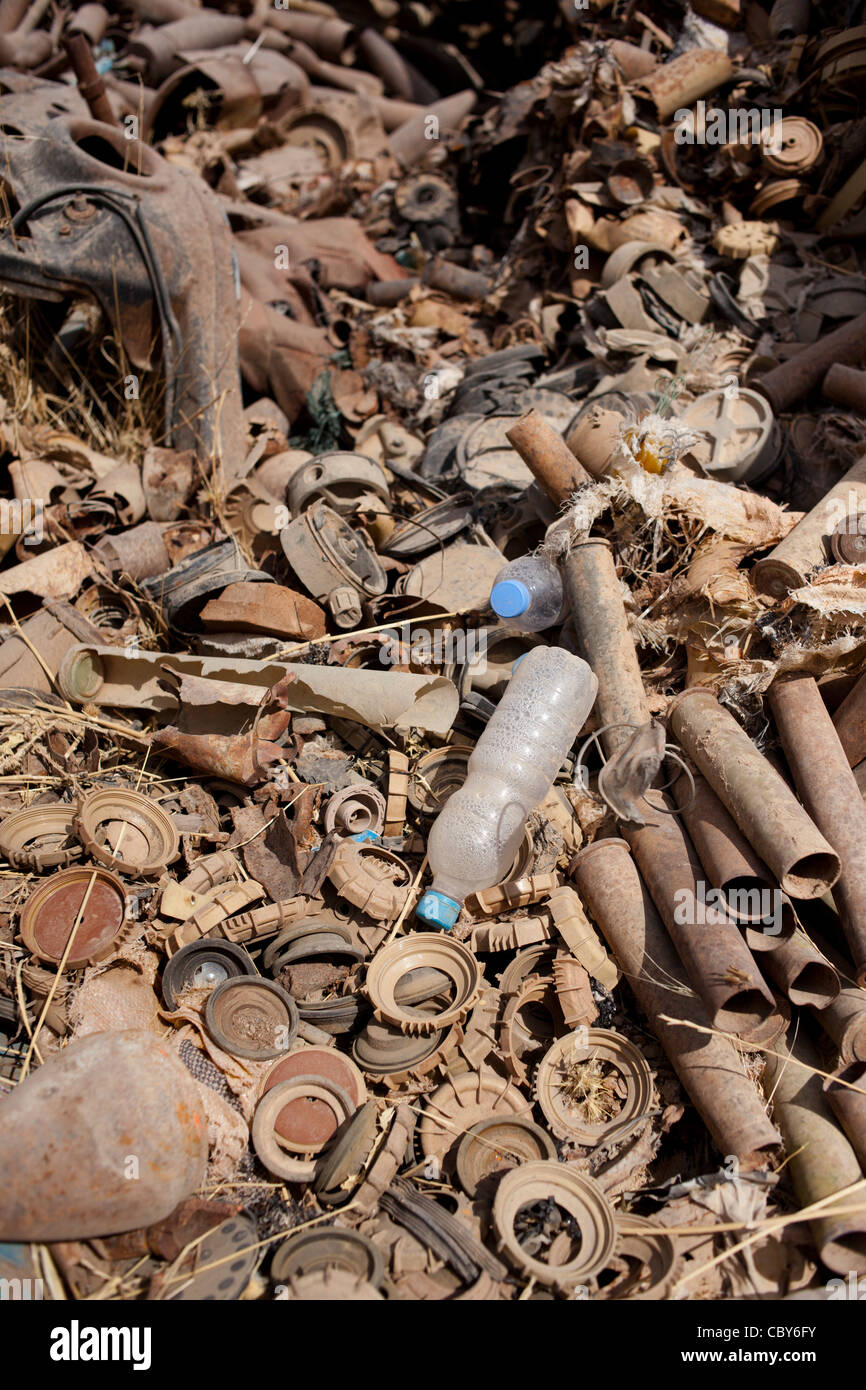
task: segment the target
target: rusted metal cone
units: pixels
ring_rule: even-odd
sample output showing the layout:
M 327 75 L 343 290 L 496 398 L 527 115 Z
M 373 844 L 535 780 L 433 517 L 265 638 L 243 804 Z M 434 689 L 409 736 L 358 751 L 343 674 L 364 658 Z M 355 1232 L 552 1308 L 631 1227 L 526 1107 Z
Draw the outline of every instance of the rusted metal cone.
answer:
M 74 1042 L 49 1060 L 2 1101 L 2 1129 L 0 1133 L 0 1241 L 73 1240 L 128 1231 L 162 1220 L 203 1183 L 207 1161 L 207 1128 L 194 1081 L 171 1047 L 144 1030 L 94 1034 Z
M 814 677 L 799 673 L 774 680 L 768 698 L 785 753 L 801 798 L 816 825 L 826 836 L 840 858 L 841 872 L 833 888 L 834 899 L 853 958 L 857 982 L 862 986 L 866 981 L 866 807 Z
M 779 1144 L 779 1136 L 767 1116 L 757 1090 L 744 1071 L 739 1051 L 726 1038 L 697 1031 L 692 1027 L 662 1021 L 661 1014 L 707 1029 L 711 1021 L 699 998 L 690 990 L 685 972 L 655 910 L 625 841 L 618 839 L 599 840 L 577 854 L 570 867 L 572 877 L 679 1078 L 722 1154 L 735 1154 L 744 1170 L 765 1166 L 770 1151 Z
M 840 994 L 840 982 L 837 972 L 802 931 L 796 931 L 763 961 L 764 970 L 779 986 L 794 1005 L 810 1006 L 817 1010 L 826 1009 Z
M 621 590 L 609 542 L 593 537 L 573 547 L 564 565 L 566 587 L 581 653 L 600 682 L 595 707 L 599 726 L 628 725 L 638 726 L 650 722 L 650 715 L 634 642 L 630 634 Z M 606 751 L 610 756 L 630 740 L 634 730 L 626 727 L 610 728 L 601 737 Z
M 674 808 L 670 798 L 659 792 L 652 792 L 641 802 L 647 824 L 623 830 L 657 909 L 671 937 L 692 984 L 705 1004 L 714 1027 L 754 1041 L 765 1039 L 768 1022 L 771 1026 L 776 1015 L 775 1000 L 738 928 L 724 910 L 707 902 L 706 887 L 697 855 L 676 815 L 666 813 Z
M 560 434 L 536 410 L 529 410 L 505 434 L 551 500 L 560 506 L 582 485 L 593 481 Z
M 804 585 L 811 571 L 826 567 L 828 560 L 824 547 L 826 539 L 846 516 L 866 509 L 866 459 L 860 459 L 764 559 L 757 561 L 751 572 L 751 580 L 758 592 L 776 598 L 784 598 L 791 590 Z
M 861 1165 L 866 1164 L 866 1063 L 858 1061 L 843 1068 L 838 1074 L 839 1080 L 834 1077 L 825 1079 L 823 1087 L 824 1093 L 834 1114 L 849 1140 Z
M 711 691 L 691 687 L 673 700 L 667 714 L 672 733 L 710 783 L 753 848 L 765 862 L 787 895 L 807 899 L 823 896 L 836 882 L 842 869 L 839 857 L 817 828 L 781 776 L 755 746 L 731 714 L 721 706 Z
M 762 1082 L 767 1097 L 772 1096 L 774 1117 L 783 1133 L 795 1192 L 804 1208 L 860 1181 L 863 1175 L 854 1150 L 835 1121 L 822 1088 L 822 1078 L 807 1067 L 821 1068 L 817 1052 L 801 1031 L 795 1042 L 793 1026 L 786 1039 L 777 1040 L 773 1053 L 767 1053 Z M 831 1203 L 809 1225 L 821 1261 L 836 1273 L 866 1272 L 866 1212 L 834 1211 Z M 839 1202 L 839 1207 L 864 1206 L 862 1192 Z

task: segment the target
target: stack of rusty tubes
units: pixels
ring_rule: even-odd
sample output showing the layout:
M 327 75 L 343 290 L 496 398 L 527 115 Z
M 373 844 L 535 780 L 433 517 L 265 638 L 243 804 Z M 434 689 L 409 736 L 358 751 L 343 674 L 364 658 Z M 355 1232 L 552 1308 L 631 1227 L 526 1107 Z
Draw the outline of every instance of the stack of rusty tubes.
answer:
M 866 1125 L 861 1079 L 866 996 L 866 808 L 851 767 L 866 755 L 866 676 L 854 687 L 832 720 L 812 675 L 794 674 L 774 679 L 767 702 L 784 752 L 790 782 L 759 749 L 734 717 L 705 686 L 690 686 L 667 703 L 666 727 L 688 764 L 676 777 L 672 795 L 650 788 L 641 805 L 643 824 L 620 822 L 619 834 L 597 839 L 575 856 L 570 875 L 686 1090 L 722 1153 L 735 1155 L 743 1169 L 761 1168 L 782 1139 L 791 1159 L 794 1187 L 803 1207 L 821 1202 L 821 1213 L 810 1226 L 823 1262 L 836 1271 L 866 1270 L 866 1217 L 846 1211 L 834 1215 L 833 1195 L 863 1181 Z M 611 546 L 601 537 L 573 544 L 563 568 L 579 650 L 599 680 L 594 720 L 607 756 L 612 758 L 651 717 Z M 561 448 L 530 415 L 508 436 L 551 499 L 563 504 L 581 480 Z M 831 895 L 851 964 L 805 931 L 812 903 Z M 803 1005 L 837 1051 L 836 1080 L 822 1084 L 819 1056 L 810 1039 Z M 742 1061 L 751 1049 L 764 1059 L 764 1087 L 773 1100 L 772 1120 Z M 702 914 L 699 902 L 707 885 L 720 893 L 722 906 Z M 862 464 L 843 483 L 862 476 Z

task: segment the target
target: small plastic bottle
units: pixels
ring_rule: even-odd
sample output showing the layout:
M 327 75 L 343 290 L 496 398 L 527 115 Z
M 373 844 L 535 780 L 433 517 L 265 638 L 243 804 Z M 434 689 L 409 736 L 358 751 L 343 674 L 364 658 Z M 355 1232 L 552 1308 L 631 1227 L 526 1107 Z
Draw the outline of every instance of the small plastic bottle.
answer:
M 498 616 L 511 622 L 513 626 L 526 631 L 540 631 L 550 627 L 563 619 L 566 605 L 561 575 L 557 565 L 545 556 L 527 555 L 509 563 L 498 574 L 491 590 L 489 603 Z
M 539 646 L 524 655 L 469 759 L 467 782 L 451 795 L 434 823 L 427 844 L 433 883 L 418 905 L 417 915 L 428 924 L 450 929 L 456 921 L 465 896 L 503 881 L 510 868 L 521 840 L 530 811 L 544 799 L 596 698 L 597 680 L 586 662 L 558 647 Z

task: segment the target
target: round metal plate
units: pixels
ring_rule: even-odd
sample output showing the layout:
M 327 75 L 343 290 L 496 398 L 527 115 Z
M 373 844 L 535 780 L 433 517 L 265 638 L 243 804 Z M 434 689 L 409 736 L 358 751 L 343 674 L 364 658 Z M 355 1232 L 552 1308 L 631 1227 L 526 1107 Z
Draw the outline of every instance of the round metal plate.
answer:
M 60 962 L 91 881 L 95 877 L 66 965 L 66 969 L 75 969 L 109 955 L 123 923 L 125 911 L 125 894 L 122 882 L 108 871 L 89 867 L 76 867 L 59 872 L 41 884 L 29 898 L 21 913 L 20 934 L 25 944 L 38 959 L 55 964 Z
M 255 1223 L 249 1218 L 241 1215 L 230 1219 L 218 1226 L 203 1239 L 197 1249 L 196 1267 L 199 1272 L 192 1275 L 191 1280 L 169 1301 L 232 1301 L 238 1299 L 245 1289 L 261 1255 L 261 1250 L 249 1248 L 257 1245 L 258 1235 Z
M 755 481 L 773 466 L 778 451 L 779 439 L 772 410 L 764 397 L 747 388 L 738 388 L 735 395 L 728 394 L 728 388 L 724 387 L 702 394 L 681 410 L 680 417 L 682 423 L 702 436 L 702 441 L 689 451 L 708 475 L 724 481 Z
M 866 512 L 854 516 L 850 516 L 840 524 L 830 538 L 830 546 L 834 558 L 839 564 L 858 565 L 866 564 Z
M 774 173 L 782 175 L 793 175 L 807 172 L 820 160 L 823 148 L 823 138 L 819 128 L 802 116 L 786 116 L 781 121 L 781 138 L 776 149 L 772 148 L 768 139 L 764 140 L 763 160 L 766 167 Z

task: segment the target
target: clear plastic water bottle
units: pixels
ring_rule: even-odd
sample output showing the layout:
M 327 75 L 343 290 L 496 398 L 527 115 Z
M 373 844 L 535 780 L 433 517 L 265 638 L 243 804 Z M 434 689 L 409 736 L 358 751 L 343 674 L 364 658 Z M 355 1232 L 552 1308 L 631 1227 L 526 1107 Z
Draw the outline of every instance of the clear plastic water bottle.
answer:
M 562 578 L 558 566 L 545 556 L 527 555 L 509 563 L 498 574 L 491 590 L 489 603 L 496 614 L 524 631 L 541 631 L 564 619 L 566 606 Z
M 416 914 L 427 923 L 449 929 L 454 925 L 465 897 L 504 880 L 523 836 L 529 812 L 543 800 L 594 703 L 598 683 L 588 664 L 560 647 L 534 647 L 521 660 L 469 760 L 467 780 L 448 800 L 433 825 L 428 842 L 428 854 L 434 882 L 419 903 Z

